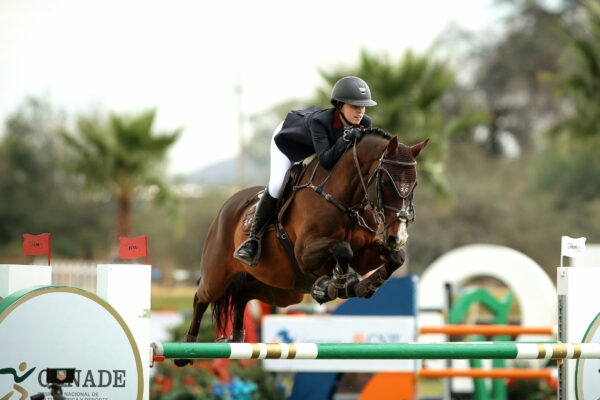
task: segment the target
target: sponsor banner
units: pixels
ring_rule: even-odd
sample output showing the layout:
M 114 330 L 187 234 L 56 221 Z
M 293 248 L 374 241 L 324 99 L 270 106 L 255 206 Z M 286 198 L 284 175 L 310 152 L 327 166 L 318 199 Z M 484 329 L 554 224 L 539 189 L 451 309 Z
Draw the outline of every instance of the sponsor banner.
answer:
M 26 398 L 42 392 L 51 399 L 49 382 L 63 383 L 63 394 L 68 400 L 143 399 L 143 373 L 140 355 L 134 338 L 121 316 L 107 303 L 95 295 L 80 289 L 65 287 L 43 287 L 15 293 L 0 301 L 0 398 Z
M 386 317 L 372 316 L 287 316 L 272 315 L 264 317 L 262 321 L 262 341 L 268 343 L 387 343 L 410 342 L 415 341 L 416 323 L 415 317 L 405 316 L 392 316 Z M 266 370 L 284 372 L 309 371 L 318 372 L 332 371 L 347 372 L 402 371 L 416 371 L 416 361 L 412 360 L 263 360 L 263 365 Z

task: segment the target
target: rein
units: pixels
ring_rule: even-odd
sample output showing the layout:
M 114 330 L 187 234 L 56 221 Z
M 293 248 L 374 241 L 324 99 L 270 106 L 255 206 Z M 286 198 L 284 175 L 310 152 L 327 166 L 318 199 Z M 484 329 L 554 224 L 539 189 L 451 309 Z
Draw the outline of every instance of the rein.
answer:
M 408 225 L 414 221 L 416 215 L 412 198 L 408 199 L 416 186 L 417 178 L 411 183 L 401 183 L 399 189 L 389 171 L 383 165 L 388 164 L 395 166 L 417 166 L 417 161 L 407 162 L 384 159 L 386 149 L 381 155 L 377 166 L 365 181 L 361 170 L 356 148 L 359 140 L 355 139 L 345 150 L 325 179 L 317 186 L 312 183 L 319 165 L 318 158 L 309 180 L 306 184 L 293 187 L 294 192 L 309 187 L 351 218 L 357 221 L 358 225 L 379 237 L 383 236 L 386 230 L 399 219 L 404 219 Z M 364 194 L 360 202 L 350 207 L 346 207 L 335 199 L 331 194 L 324 192 L 324 187 L 345 154 L 352 145 L 353 149 L 353 157 Z M 384 204 L 381 192 L 381 185 L 382 175 L 381 170 L 386 173 L 397 194 L 402 200 L 402 208 L 398 209 Z M 377 229 L 371 228 L 360 214 L 364 211 L 370 211 Z M 374 179 L 376 179 L 376 192 L 377 196 L 376 203 L 370 199 L 368 188 Z M 384 211 L 388 209 L 396 213 L 396 217 L 386 224 Z M 347 227 L 346 238 L 351 228 Z

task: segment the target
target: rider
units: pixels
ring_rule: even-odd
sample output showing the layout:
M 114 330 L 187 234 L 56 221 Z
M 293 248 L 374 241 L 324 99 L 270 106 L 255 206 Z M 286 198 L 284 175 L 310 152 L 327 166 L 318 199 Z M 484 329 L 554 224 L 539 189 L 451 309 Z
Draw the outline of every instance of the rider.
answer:
M 284 179 L 287 171 L 292 164 L 316 153 L 321 166 L 329 170 L 334 166 L 349 142 L 360 135 L 359 130 L 346 129 L 353 127 L 372 127 L 371 118 L 365 114 L 365 106 L 375 106 L 377 103 L 371 99 L 371 92 L 365 81 L 355 76 L 348 76 L 341 79 L 334 85 L 331 96 L 332 108 L 321 110 L 314 106 L 308 109 L 291 111 L 284 120 L 274 131 L 270 147 L 270 180 L 267 188 L 259 201 L 250 232 L 250 237 L 234 253 L 235 258 L 249 265 L 256 265 L 255 260 L 260 244 L 260 237 L 264 228 L 275 212 L 276 203 L 282 189 Z

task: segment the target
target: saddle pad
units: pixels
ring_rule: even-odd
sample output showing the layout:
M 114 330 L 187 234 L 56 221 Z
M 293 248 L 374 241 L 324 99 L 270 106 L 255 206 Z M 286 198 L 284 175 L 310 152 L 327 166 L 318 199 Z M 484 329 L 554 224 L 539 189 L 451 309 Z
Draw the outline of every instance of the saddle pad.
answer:
M 252 225 L 256 212 L 258 204 L 262 195 L 265 191 L 260 191 L 249 201 L 251 205 L 249 206 L 244 214 L 241 227 L 242 233 L 249 236 Z M 275 230 L 273 222 L 270 222 L 265 231 Z
M 293 186 L 296 185 L 304 173 L 308 165 L 316 158 L 316 154 L 313 154 L 302 161 L 293 164 L 287 172 L 284 181 L 283 189 L 277 207 L 276 215 L 281 219 L 293 197 Z M 244 214 L 241 229 L 244 234 L 249 235 L 250 231 L 256 212 L 258 203 L 265 190 L 261 190 L 248 202 L 251 204 Z M 273 221 L 267 226 L 267 231 L 275 229 Z
M 241 228 L 243 233 L 249 235 L 250 230 L 255 216 L 259 199 L 257 199 L 252 206 L 249 207 L 244 215 L 242 224 Z

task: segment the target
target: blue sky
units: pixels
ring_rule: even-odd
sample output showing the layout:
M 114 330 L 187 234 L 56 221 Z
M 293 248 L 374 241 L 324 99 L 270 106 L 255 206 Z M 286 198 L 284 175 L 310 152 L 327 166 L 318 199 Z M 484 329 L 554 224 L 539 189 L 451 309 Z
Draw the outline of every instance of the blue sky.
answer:
M 241 103 L 244 114 L 249 115 L 292 97 L 308 97 L 321 82 L 316 70 L 353 65 L 361 48 L 374 52 L 386 52 L 395 60 L 408 48 L 423 52 L 450 22 L 474 31 L 483 31 L 492 27 L 499 17 L 489 0 L 458 0 L 450 2 L 438 0 L 402 1 L 377 0 L 361 1 L 335 1 L 307 0 L 300 2 L 266 0 L 244 1 L 153 1 L 0 0 L 0 117 L 2 121 L 19 106 L 28 95 L 45 96 L 57 107 L 65 109 L 70 116 L 100 109 L 121 112 L 134 112 L 154 107 L 158 110 L 158 129 L 185 128 L 183 135 L 170 154 L 170 172 L 184 173 L 234 155 L 238 145 L 235 88 L 239 80 L 243 86 Z

